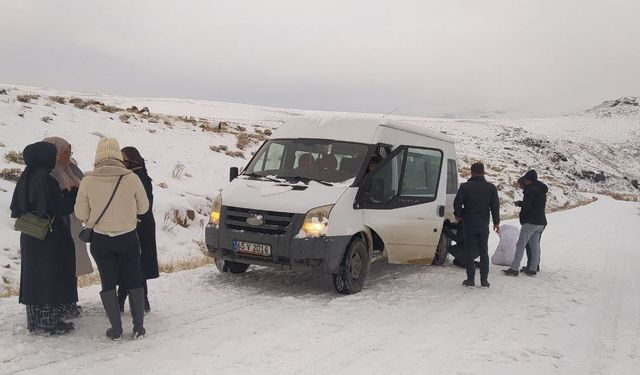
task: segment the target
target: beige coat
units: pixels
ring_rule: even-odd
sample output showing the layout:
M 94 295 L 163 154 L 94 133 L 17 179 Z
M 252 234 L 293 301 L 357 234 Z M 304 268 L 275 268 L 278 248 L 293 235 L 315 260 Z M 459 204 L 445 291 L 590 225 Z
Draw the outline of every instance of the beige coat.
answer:
M 93 172 L 87 172 L 80 185 L 74 210 L 76 217 L 92 228 L 98 233 L 111 236 L 117 236 L 137 229 L 137 216 L 145 213 L 149 207 L 149 202 L 144 188 L 138 176 L 122 166 L 115 163 L 96 167 Z M 116 185 L 118 179 L 122 174 L 123 178 L 111 204 L 97 226 L 93 227 L 95 223 L 108 201 Z

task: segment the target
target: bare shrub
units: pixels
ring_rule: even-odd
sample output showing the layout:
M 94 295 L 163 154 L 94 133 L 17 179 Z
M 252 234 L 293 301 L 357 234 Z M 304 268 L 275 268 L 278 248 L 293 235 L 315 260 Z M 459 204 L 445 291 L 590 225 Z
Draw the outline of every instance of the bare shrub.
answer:
M 236 141 L 236 146 L 238 149 L 243 150 L 252 143 L 252 140 L 250 135 L 244 132 L 241 132 L 236 134 L 237 142 Z
M 173 218 L 172 214 L 173 215 L 172 211 L 166 211 L 163 218 L 163 223 L 161 227 L 162 231 L 168 232 L 172 231 L 177 225 L 177 223 L 171 218 Z
M 40 98 L 40 96 L 35 94 L 21 94 L 23 95 L 18 95 L 16 99 L 20 102 L 25 103 L 30 103 L 31 100 L 36 100 Z
M 226 145 L 220 145 L 218 146 L 221 151 L 226 151 L 228 150 L 228 146 Z
M 169 127 L 173 126 L 173 124 L 170 120 L 166 119 L 163 121 L 164 125 L 171 126 Z
M 160 121 L 156 118 L 152 117 L 148 119 L 148 122 L 151 123 L 157 123 Z
M 259 134 L 258 133 L 254 134 L 249 134 L 249 137 L 256 140 L 260 141 L 264 141 L 266 138 L 267 137 L 263 134 Z
M 192 124 L 193 126 L 197 126 L 197 121 L 194 117 L 190 116 L 186 116 L 181 119 L 184 121 L 184 122 Z
M 216 152 L 221 152 L 221 149 L 217 146 L 212 146 L 214 145 L 210 146 L 210 150 Z
M 226 154 L 225 155 L 232 157 L 238 157 L 244 159 L 245 157 L 243 152 L 241 151 L 228 151 L 224 153 Z
M 163 220 L 162 230 L 169 232 L 177 226 L 180 226 L 186 229 L 189 225 L 189 220 L 186 214 L 184 216 L 179 209 L 171 209 L 165 213 Z
M 66 98 L 61 96 L 49 96 L 49 99 L 53 102 L 55 102 L 59 104 L 66 104 Z
M 9 152 L 5 154 L 5 159 L 9 162 L 20 164 L 24 165 L 25 163 L 24 158 L 22 152 L 16 151 L 9 151 Z
M 156 133 L 156 129 L 147 129 L 148 132 L 152 134 L 155 134 Z
M 105 137 L 104 134 L 103 134 L 99 132 L 92 132 L 91 134 L 100 138 L 104 138 Z
M 270 129 L 266 129 L 262 132 L 267 136 L 271 136 L 272 135 L 272 131 Z
M 130 122 L 129 121 L 131 116 L 132 115 L 124 113 L 126 114 L 122 114 L 119 116 L 120 122 L 121 120 L 124 124 L 125 123 L 129 124 Z
M 179 161 L 178 160 L 176 164 L 173 168 L 172 173 L 172 177 L 179 180 L 184 174 L 186 166 L 181 162 Z
M 102 104 L 100 107 L 101 110 L 105 112 L 112 113 L 123 111 L 123 109 L 116 106 Z
M 0 178 L 4 179 L 4 180 L 16 182 L 20 177 L 21 173 L 22 175 L 22 170 L 18 168 L 5 168 L 1 170 L 0 171 Z
M 247 130 L 246 127 L 238 125 L 237 127 L 236 127 L 238 131 L 243 132 L 245 132 Z
M 212 132 L 218 132 L 218 129 L 211 124 L 207 122 L 200 124 L 200 126 L 199 126 L 203 131 Z
M 168 188 L 168 187 L 167 183 L 163 182 L 162 182 L 158 183 L 158 185 L 159 187 L 164 189 Z
M 48 124 L 49 123 L 54 120 L 53 119 L 53 118 L 49 116 L 44 116 L 40 119 L 44 122 Z
M 85 108 L 90 104 L 87 102 L 80 98 L 75 97 L 71 99 L 70 98 L 69 103 L 75 105 L 73 106 L 79 109 L 83 109 Z

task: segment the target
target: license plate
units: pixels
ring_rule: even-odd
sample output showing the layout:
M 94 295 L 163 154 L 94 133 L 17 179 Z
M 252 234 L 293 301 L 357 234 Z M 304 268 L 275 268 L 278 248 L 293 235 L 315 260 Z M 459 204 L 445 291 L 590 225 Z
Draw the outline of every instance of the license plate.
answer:
M 264 256 L 271 256 L 271 246 L 269 245 L 248 242 L 235 240 L 232 243 L 233 250 L 237 252 L 253 255 Z

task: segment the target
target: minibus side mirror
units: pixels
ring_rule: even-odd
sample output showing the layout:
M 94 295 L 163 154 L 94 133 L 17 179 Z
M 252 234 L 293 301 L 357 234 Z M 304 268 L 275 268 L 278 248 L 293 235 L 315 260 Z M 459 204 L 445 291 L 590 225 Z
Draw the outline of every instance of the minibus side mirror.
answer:
M 238 167 L 231 167 L 230 170 L 230 182 L 234 180 L 234 179 L 238 177 L 239 173 L 239 171 Z

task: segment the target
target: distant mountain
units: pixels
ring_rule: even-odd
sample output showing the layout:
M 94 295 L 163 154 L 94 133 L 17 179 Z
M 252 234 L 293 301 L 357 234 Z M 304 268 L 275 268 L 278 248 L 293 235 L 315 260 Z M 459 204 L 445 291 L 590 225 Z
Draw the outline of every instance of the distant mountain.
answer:
M 630 96 L 628 97 L 623 97 L 613 100 L 604 101 L 599 105 L 587 110 L 586 113 L 592 114 L 601 117 L 635 116 L 640 116 L 640 98 L 636 96 Z

